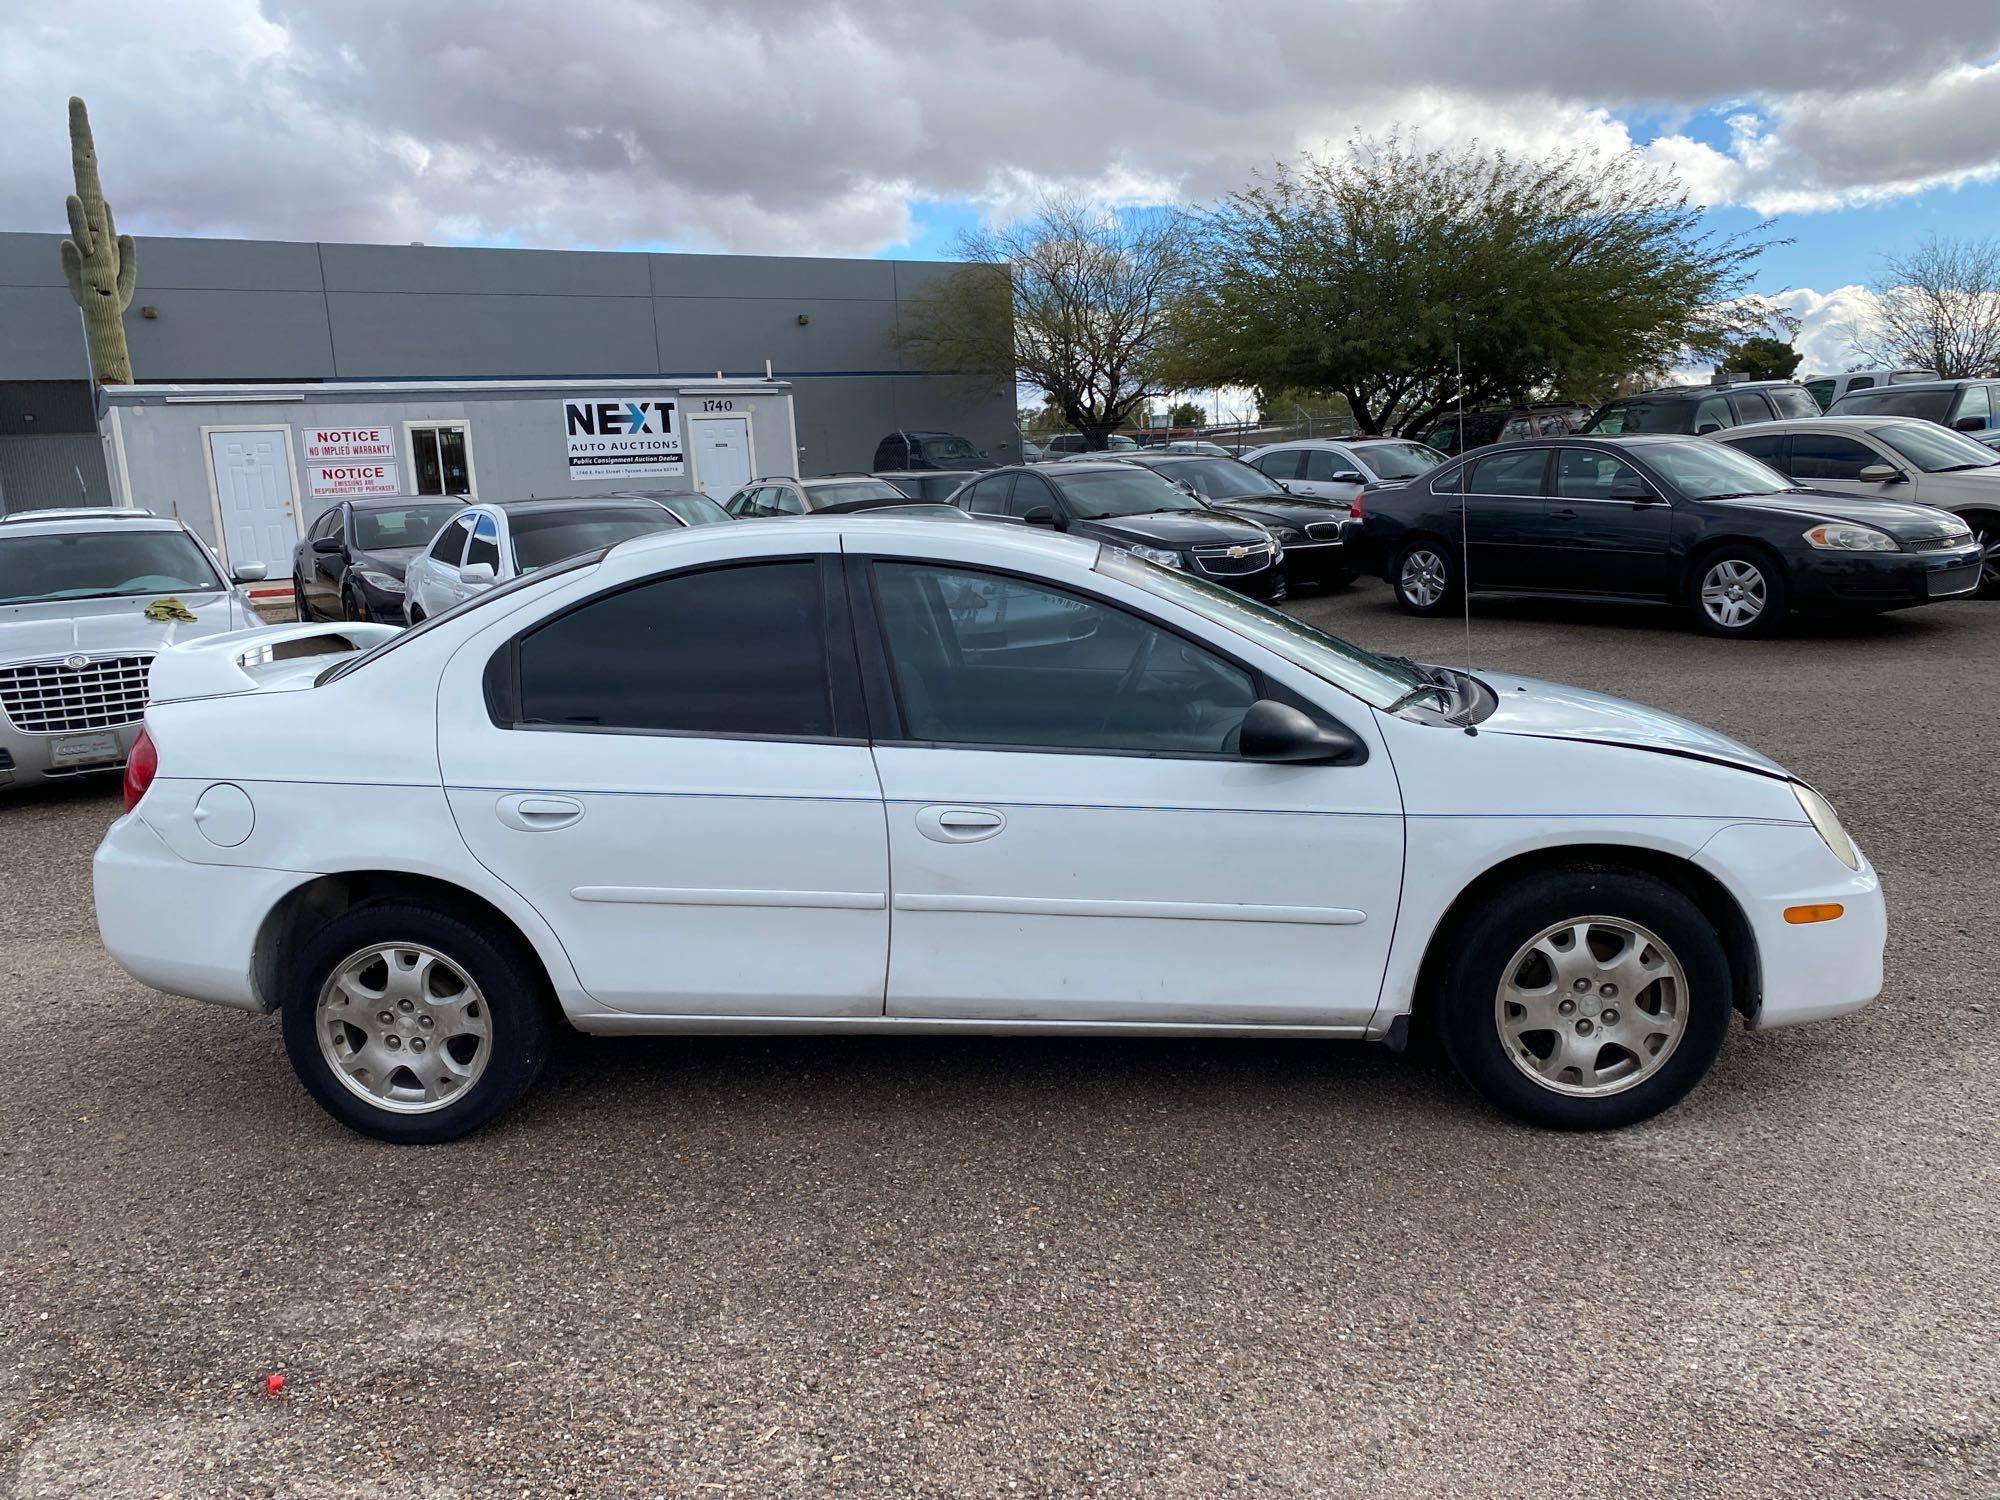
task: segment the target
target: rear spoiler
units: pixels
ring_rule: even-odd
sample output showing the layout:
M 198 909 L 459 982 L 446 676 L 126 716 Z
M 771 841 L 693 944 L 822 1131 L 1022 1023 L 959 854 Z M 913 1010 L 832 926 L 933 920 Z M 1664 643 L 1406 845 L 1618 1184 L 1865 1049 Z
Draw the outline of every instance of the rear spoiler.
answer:
M 263 691 L 305 688 L 336 658 L 368 651 L 402 633 L 402 628 L 382 623 L 294 623 L 230 632 L 168 646 L 154 658 L 148 684 L 148 702 L 154 704 Z

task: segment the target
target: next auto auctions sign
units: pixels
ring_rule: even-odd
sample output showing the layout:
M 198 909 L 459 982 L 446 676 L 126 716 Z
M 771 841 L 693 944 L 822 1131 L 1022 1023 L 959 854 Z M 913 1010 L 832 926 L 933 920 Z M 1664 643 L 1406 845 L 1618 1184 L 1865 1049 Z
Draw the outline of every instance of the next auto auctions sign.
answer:
M 685 460 L 674 400 L 619 398 L 563 401 L 569 475 L 575 481 L 685 475 Z

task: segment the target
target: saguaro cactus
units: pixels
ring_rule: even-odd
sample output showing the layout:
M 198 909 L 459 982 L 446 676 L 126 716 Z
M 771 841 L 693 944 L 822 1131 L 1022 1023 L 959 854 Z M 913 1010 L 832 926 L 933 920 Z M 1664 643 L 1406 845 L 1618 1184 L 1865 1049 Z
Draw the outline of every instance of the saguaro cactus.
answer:
M 65 201 L 72 235 L 60 244 L 60 258 L 72 296 L 82 310 L 91 369 L 99 384 L 132 383 L 133 377 L 122 315 L 132 299 L 136 275 L 136 246 L 130 236 L 116 234 L 111 210 L 103 195 L 92 135 L 84 100 L 72 96 L 67 109 L 76 192 Z

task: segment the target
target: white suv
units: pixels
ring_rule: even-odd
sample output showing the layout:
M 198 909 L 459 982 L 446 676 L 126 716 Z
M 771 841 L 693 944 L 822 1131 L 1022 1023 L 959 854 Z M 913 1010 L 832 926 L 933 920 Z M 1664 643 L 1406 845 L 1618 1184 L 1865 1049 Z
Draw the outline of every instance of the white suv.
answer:
M 139 732 L 153 655 L 165 645 L 258 624 L 247 595 L 228 580 L 206 546 L 179 522 L 134 509 L 89 508 L 17 512 L 0 519 L 0 788 L 121 768 Z M 245 565 L 236 576 L 246 582 L 264 578 L 263 565 Z

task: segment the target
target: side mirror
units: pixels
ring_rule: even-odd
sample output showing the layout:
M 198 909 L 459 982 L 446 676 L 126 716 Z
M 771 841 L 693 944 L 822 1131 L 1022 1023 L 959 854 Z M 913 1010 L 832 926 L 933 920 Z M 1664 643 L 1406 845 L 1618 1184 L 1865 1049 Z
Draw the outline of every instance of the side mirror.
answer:
M 1259 699 L 1247 710 L 1239 732 L 1239 754 L 1244 760 L 1268 763 L 1304 763 L 1358 765 L 1368 760 L 1367 743 L 1343 726 L 1318 722 L 1296 708 L 1268 699 Z
M 1981 431 L 1991 424 L 1988 418 L 1977 416 L 1965 416 L 1959 418 L 1953 423 L 1953 427 L 1957 430 L 1965 432 Z
M 1892 483 L 1901 482 L 1905 477 L 1903 473 L 1893 465 L 1885 462 L 1878 462 L 1863 467 L 1855 477 L 1859 482 L 1870 483 Z
M 1625 478 L 1614 482 L 1608 494 L 1608 499 L 1642 504 L 1653 503 L 1656 498 L 1651 490 L 1641 481 L 1631 478 Z
M 1721 424 L 1710 422 L 1696 426 L 1695 435 L 1701 436 L 1716 432 L 1721 430 Z
M 1365 483 L 1365 476 L 1357 470 L 1351 469 L 1343 469 L 1332 474 L 1330 482 L 1341 483 L 1360 484 Z
M 1054 528 L 1058 522 L 1054 508 L 1044 505 L 1032 508 L 1021 517 L 1025 525 Z
M 262 563 L 243 563 L 235 566 L 231 572 L 235 581 L 245 583 L 264 581 L 268 576 L 269 570 L 267 565 Z
M 343 550 L 343 543 L 340 537 L 333 536 L 313 540 L 312 549 L 315 553 L 328 554 L 336 554 Z
M 461 581 L 466 584 L 478 586 L 491 585 L 496 581 L 496 572 L 492 565 L 483 562 L 466 565 L 462 568 L 460 574 Z

